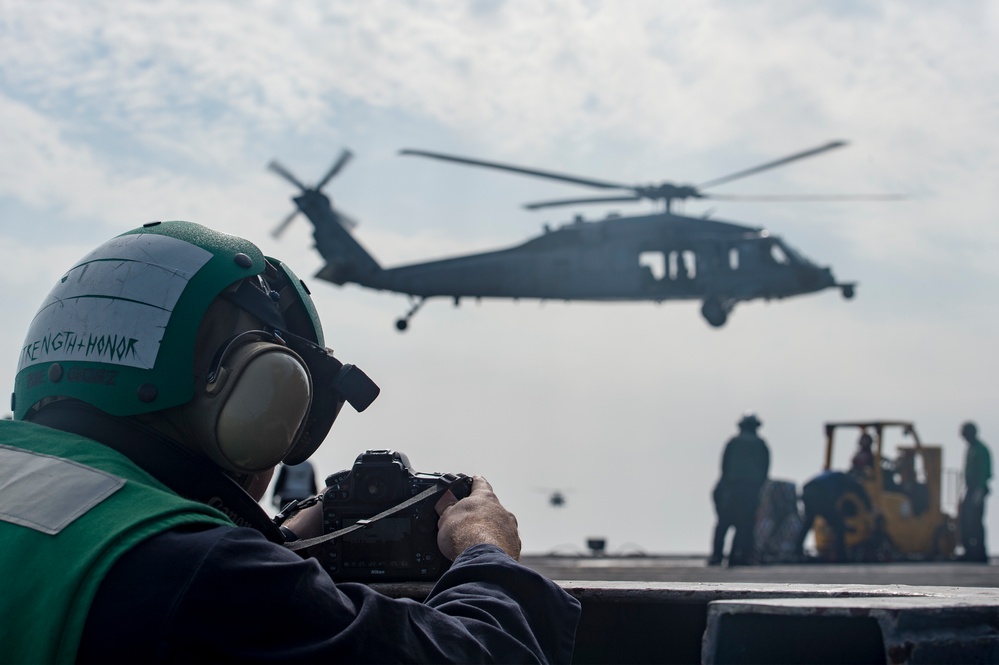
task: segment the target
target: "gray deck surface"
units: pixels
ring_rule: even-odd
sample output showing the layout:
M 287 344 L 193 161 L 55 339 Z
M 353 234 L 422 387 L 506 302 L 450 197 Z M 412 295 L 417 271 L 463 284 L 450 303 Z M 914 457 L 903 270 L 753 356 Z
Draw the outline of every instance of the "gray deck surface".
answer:
M 818 563 L 740 567 L 707 567 L 705 557 L 685 556 L 657 556 L 611 557 L 524 555 L 521 562 L 556 581 L 615 581 L 735 583 L 766 584 L 867 584 L 877 585 L 898 584 L 918 586 L 999 587 L 999 564 L 994 560 L 989 564 L 950 562 L 860 564 L 822 564 Z

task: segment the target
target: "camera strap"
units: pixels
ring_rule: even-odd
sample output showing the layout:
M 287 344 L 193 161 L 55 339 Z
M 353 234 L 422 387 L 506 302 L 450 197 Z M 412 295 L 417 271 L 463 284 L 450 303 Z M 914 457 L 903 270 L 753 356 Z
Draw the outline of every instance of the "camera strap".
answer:
M 450 490 L 468 477 L 461 474 L 446 474 L 439 480 L 437 485 L 430 487 L 401 503 L 371 517 L 366 519 L 359 520 L 350 526 L 314 538 L 292 541 L 284 543 L 285 547 L 293 551 L 301 550 L 332 540 L 368 526 L 378 521 L 408 508 L 420 502 Z M 320 502 L 322 494 L 303 501 L 303 505 L 298 505 L 288 508 L 299 509 L 313 504 L 313 499 Z M 456 493 L 458 497 L 467 496 L 467 490 L 460 494 Z M 282 515 L 289 510 L 286 508 Z

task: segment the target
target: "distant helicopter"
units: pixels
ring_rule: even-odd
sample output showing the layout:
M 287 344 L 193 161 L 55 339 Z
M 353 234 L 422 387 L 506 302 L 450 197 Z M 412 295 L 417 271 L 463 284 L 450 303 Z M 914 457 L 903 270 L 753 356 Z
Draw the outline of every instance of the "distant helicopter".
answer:
M 571 490 L 564 491 L 559 489 L 547 488 L 534 488 L 536 491 L 541 492 L 547 495 L 547 501 L 553 508 L 561 508 L 566 504 L 567 500 L 566 493 Z
M 322 189 L 353 156 L 345 149 L 317 185 L 307 187 L 275 160 L 268 167 L 302 190 L 293 199 L 297 207 L 272 233 L 277 238 L 300 211 L 313 222 L 316 247 L 327 263 L 315 276 L 338 285 L 349 283 L 406 294 L 412 302 L 409 311 L 395 322 L 401 332 L 429 297 L 451 297 L 457 306 L 462 298 L 527 298 L 545 300 L 634 301 L 701 300 L 701 314 L 712 327 L 723 327 L 734 306 L 740 301 L 780 299 L 836 287 L 847 300 L 855 296 L 855 282 L 837 282 L 830 268 L 816 265 L 766 229 L 672 213 L 672 202 L 687 199 L 754 200 L 879 200 L 901 198 L 895 195 L 784 196 L 734 196 L 703 193 L 705 189 L 846 145 L 840 140 L 696 185 L 628 185 L 407 148 L 400 153 L 537 176 L 595 188 L 626 190 L 627 195 L 547 201 L 525 205 L 529 209 L 582 204 L 648 200 L 665 202 L 665 211 L 625 217 L 612 213 L 602 220 L 588 221 L 577 215 L 572 221 L 519 244 L 504 249 L 384 269 L 350 232 L 356 222 L 334 208 Z

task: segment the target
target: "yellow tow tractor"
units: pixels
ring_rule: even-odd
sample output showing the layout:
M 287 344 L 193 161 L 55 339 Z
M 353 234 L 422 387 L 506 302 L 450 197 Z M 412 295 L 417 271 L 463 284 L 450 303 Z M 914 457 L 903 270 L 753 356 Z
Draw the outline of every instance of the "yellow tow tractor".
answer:
M 958 541 L 957 521 L 941 509 L 943 471 L 941 446 L 922 444 L 913 423 L 908 421 L 852 421 L 826 423 L 825 471 L 832 470 L 835 431 L 845 428 L 857 431 L 858 437 L 866 432 L 872 439 L 870 464 L 849 470 L 863 490 L 842 492 L 835 504 L 845 526 L 844 541 L 849 559 L 857 561 L 877 561 L 906 559 L 937 560 L 952 558 Z M 815 543 L 820 559 L 835 559 L 835 534 L 823 517 L 816 517 L 814 524 Z M 895 445 L 895 458 L 886 455 L 886 430 L 898 431 L 910 440 Z

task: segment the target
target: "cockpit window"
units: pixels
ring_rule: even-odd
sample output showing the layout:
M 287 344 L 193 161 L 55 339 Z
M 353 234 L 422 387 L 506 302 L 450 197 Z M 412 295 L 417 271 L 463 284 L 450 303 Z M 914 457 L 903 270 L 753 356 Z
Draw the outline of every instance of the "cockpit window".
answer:
M 790 260 L 782 247 L 777 243 L 771 243 L 770 248 L 770 254 L 775 263 L 783 265 L 789 265 Z
M 803 255 L 794 248 L 781 240 L 780 245 L 791 263 L 808 264 L 809 262 Z

